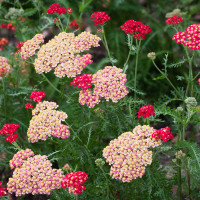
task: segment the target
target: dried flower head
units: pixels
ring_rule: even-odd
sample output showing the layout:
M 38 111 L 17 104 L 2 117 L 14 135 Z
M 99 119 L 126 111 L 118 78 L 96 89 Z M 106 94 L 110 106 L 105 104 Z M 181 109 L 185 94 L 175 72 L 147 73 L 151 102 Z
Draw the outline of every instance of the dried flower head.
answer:
M 183 14 L 180 9 L 175 9 L 171 12 L 167 13 L 165 17 L 167 18 L 175 16 L 179 16 L 177 17 L 183 16 Z

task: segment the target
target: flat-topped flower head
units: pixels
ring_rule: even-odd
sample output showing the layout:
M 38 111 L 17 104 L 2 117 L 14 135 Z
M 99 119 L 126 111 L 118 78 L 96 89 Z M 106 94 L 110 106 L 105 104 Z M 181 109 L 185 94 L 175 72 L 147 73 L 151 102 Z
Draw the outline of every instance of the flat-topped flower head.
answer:
M 152 151 L 149 151 L 148 148 L 153 147 L 153 148 L 157 146 L 161 145 L 161 141 L 156 139 L 152 137 L 152 134 L 155 130 L 151 127 L 146 125 L 142 126 L 139 125 L 133 129 L 133 132 L 126 132 L 121 135 L 116 139 L 112 140 L 109 145 L 103 151 L 103 157 L 105 157 L 107 162 L 111 165 L 110 174 L 114 179 L 119 179 L 125 182 L 129 182 L 132 180 L 143 176 L 145 172 L 145 166 L 150 165 L 152 161 Z
M 174 17 L 169 17 L 165 22 L 166 24 L 171 25 L 171 24 L 176 25 L 183 22 L 183 20 L 181 16 L 180 17 L 178 16 L 172 16 Z
M 138 112 L 138 117 L 139 119 L 142 115 L 143 119 L 144 119 L 153 115 L 155 115 L 154 107 L 151 105 L 145 105 L 141 107 Z
M 11 67 L 8 62 L 8 60 L 4 57 L 0 56 L 0 78 L 8 75 L 11 71 Z
M 152 32 L 151 28 L 147 25 L 145 25 L 140 22 L 133 20 L 129 20 L 127 21 L 122 25 L 119 27 L 127 34 L 133 34 L 134 36 L 137 40 L 144 39 L 146 35 Z
M 152 137 L 154 137 L 156 139 L 160 139 L 164 141 L 167 141 L 174 138 L 173 134 L 171 132 L 171 128 L 167 126 L 167 127 L 159 129 L 160 130 L 155 130 L 153 134 L 152 133 Z
M 25 105 L 25 109 L 30 109 L 28 108 L 32 109 L 33 107 L 34 106 L 30 103 L 26 103 Z
M 7 189 L 6 187 L 3 187 L 2 182 L 2 181 L 0 181 L 0 198 L 2 196 L 6 196 L 7 195 L 7 191 L 6 193 Z
M 32 143 L 36 142 L 39 140 L 45 140 L 50 136 L 59 137 L 63 139 L 69 137 L 70 133 L 67 126 L 62 125 L 61 122 L 66 120 L 65 119 L 67 118 L 67 114 L 65 112 L 54 110 L 59 106 L 55 103 L 53 102 L 43 101 L 45 102 L 40 102 L 32 112 L 33 117 L 32 118 L 29 125 L 28 132 L 27 130 L 28 141 Z
M 91 57 L 92 58 L 91 54 L 84 54 L 80 55 L 81 52 L 88 50 L 93 46 L 95 47 L 99 46 L 100 38 L 88 32 L 83 32 L 77 36 L 72 33 L 67 33 L 63 32 L 56 36 L 46 44 L 44 44 L 38 52 L 37 57 L 34 63 L 35 69 L 38 74 L 44 73 L 48 73 L 50 71 L 54 69 L 54 73 L 57 77 L 61 78 L 66 76 L 69 77 L 75 77 L 82 72 L 82 71 L 87 65 L 92 63 Z
M 63 173 L 61 169 L 52 169 L 52 165 L 50 161 L 48 160 L 47 156 L 36 155 L 32 157 L 28 157 L 26 161 L 25 159 L 22 164 L 14 170 L 12 177 L 11 179 L 10 177 L 7 186 L 8 191 L 10 194 L 15 193 L 16 196 L 21 196 L 26 194 L 30 194 L 34 195 L 39 194 L 46 194 L 50 195 L 51 191 L 55 189 L 59 189 L 61 186 L 61 181 L 64 177 L 62 173 Z
M 47 14 L 51 14 L 51 15 L 55 13 L 60 14 L 58 15 L 65 14 L 66 11 L 64 7 L 60 7 L 62 6 L 58 3 L 54 3 L 48 8 L 47 13 Z
M 42 91 L 32 91 L 30 96 L 30 100 L 31 98 L 33 101 L 38 102 L 42 100 L 42 98 L 46 96 L 46 93 Z
M 79 171 L 76 172 L 72 172 L 67 174 L 61 182 L 61 184 L 63 188 L 67 188 L 69 189 L 69 193 L 77 194 L 81 194 L 85 189 L 85 185 L 82 184 L 88 179 L 88 175 L 85 172 Z
M 20 54 L 22 58 L 27 59 L 29 57 L 30 57 L 35 54 L 36 50 L 40 48 L 40 44 L 43 43 L 44 43 L 44 35 L 42 34 L 37 34 L 30 40 L 25 41 L 22 47 L 21 48 Z
M 92 12 L 91 19 L 94 23 L 96 27 L 97 23 L 98 24 L 102 26 L 105 22 L 110 21 L 110 16 L 104 12 L 94 12 L 93 14 Z
M 77 30 L 75 29 L 79 29 L 78 19 L 73 19 L 69 24 L 68 26 L 71 28 Z

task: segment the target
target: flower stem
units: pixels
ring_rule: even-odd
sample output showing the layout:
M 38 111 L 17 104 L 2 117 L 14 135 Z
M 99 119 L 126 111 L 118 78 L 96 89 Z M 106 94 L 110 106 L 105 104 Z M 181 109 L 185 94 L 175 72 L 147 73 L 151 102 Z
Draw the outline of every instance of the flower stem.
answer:
M 131 43 L 129 48 L 129 52 L 125 63 L 124 64 L 123 73 L 125 73 L 128 68 L 128 66 L 126 67 L 127 64 L 129 60 L 131 53 L 133 42 L 133 37 L 135 36 L 132 36 L 131 39 Z
M 105 173 L 105 172 L 102 167 L 100 167 L 101 171 L 102 171 L 104 176 L 106 180 L 107 190 L 107 199 L 109 200 L 109 184 L 108 179 Z
M 176 88 L 169 79 L 165 73 L 161 71 L 153 60 L 152 61 L 153 63 L 156 68 L 167 80 L 172 87 L 181 98 L 182 98 L 182 96 L 178 91 Z
M 114 64 L 111 58 L 111 56 L 107 42 L 107 40 L 105 34 L 104 27 L 102 26 L 103 39 L 105 47 L 107 51 L 108 55 L 109 58 L 111 63 L 112 63 L 112 66 L 114 66 Z
M 18 142 L 12 142 L 12 143 L 19 151 L 22 150 L 17 143 Z
M 7 118 L 7 114 L 6 101 L 6 93 L 5 86 L 4 77 L 2 77 L 2 84 L 3 88 L 4 102 L 4 110 L 5 114 L 4 112 L 5 118 L 6 120 Z

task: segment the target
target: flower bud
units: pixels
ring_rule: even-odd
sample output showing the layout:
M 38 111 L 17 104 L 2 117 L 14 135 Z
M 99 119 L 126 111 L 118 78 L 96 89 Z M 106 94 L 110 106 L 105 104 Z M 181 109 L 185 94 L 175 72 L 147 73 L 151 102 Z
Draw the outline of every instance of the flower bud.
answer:
M 176 108 L 178 109 L 174 110 L 178 113 L 182 113 L 183 112 L 183 108 L 180 106 Z
M 147 54 L 147 57 L 151 59 L 151 60 L 155 60 L 156 58 L 156 53 L 155 52 L 151 52 Z
M 196 107 L 197 106 L 197 102 L 195 98 L 193 97 L 188 97 L 189 98 L 185 99 L 184 103 L 185 101 L 186 104 L 188 108 Z
M 101 158 L 95 160 L 95 163 L 98 167 L 102 167 L 105 163 L 105 161 Z

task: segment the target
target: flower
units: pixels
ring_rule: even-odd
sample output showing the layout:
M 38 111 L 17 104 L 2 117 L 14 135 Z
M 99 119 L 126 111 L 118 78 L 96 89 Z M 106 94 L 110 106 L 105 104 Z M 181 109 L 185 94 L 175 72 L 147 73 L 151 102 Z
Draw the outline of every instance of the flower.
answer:
M 167 18 L 175 16 L 179 16 L 178 17 L 183 15 L 183 12 L 182 14 L 180 9 L 175 9 L 171 12 L 167 13 L 165 17 Z
M 119 27 L 127 34 L 133 34 L 134 36 L 137 40 L 144 39 L 146 35 L 152 32 L 151 28 L 147 25 L 145 25 L 140 22 L 132 20 L 129 20 L 127 21 L 122 25 Z
M 152 138 L 153 137 L 156 139 L 160 139 L 164 141 L 167 141 L 174 138 L 173 134 L 169 131 L 171 131 L 171 128 L 167 126 L 167 127 L 159 129 L 160 130 L 154 130 L 156 131 L 152 134 Z
M 60 21 L 56 16 L 53 21 L 55 23 L 59 23 Z
M 176 32 L 172 38 L 172 40 L 175 40 L 177 44 L 182 43 L 184 43 L 186 41 L 186 37 L 185 32 L 177 32 L 177 34 Z
M 43 43 L 44 41 L 44 35 L 42 34 L 37 34 L 30 40 L 25 41 L 22 47 L 21 46 L 21 50 L 20 54 L 22 58 L 27 59 L 29 57 L 30 57 L 35 54 L 36 50 L 40 48 L 39 44 Z
M 97 29 L 97 33 L 100 33 L 98 34 L 102 33 L 102 29 Z
M 68 163 L 67 163 L 61 168 L 65 171 L 71 170 L 71 169 Z
M 181 15 L 180 17 L 176 16 L 171 16 L 173 17 L 170 17 L 164 22 L 169 25 L 171 24 L 176 25 L 183 22 Z
M 15 30 L 15 26 L 12 25 L 12 23 L 7 23 L 9 24 L 1 24 L 1 28 L 6 28 L 8 31 L 9 29 L 13 31 Z
M 154 107 L 151 105 L 145 105 L 139 109 L 138 113 L 138 117 L 139 119 L 142 115 L 143 119 L 144 119 L 153 115 L 155 115 Z
M 53 135 L 53 136 L 62 138 L 63 139 L 67 138 L 70 134 L 67 126 L 62 125 L 61 122 L 66 120 L 65 119 L 67 118 L 67 114 L 64 112 L 55 110 L 58 106 L 55 102 L 51 102 L 45 101 L 44 102 L 40 102 L 32 112 L 33 117 L 32 118 L 29 125 L 28 132 L 27 130 L 28 141 L 32 143 L 36 142 L 39 140 L 46 140 L 49 136 Z
M 20 139 L 19 138 L 18 134 L 16 134 L 12 133 L 14 134 L 10 134 L 6 137 L 6 141 L 10 142 L 8 143 L 16 142 L 16 139 Z
M 3 50 L 3 46 L 7 44 L 8 42 L 9 41 L 5 38 L 0 38 L 0 49 Z
M 102 25 L 101 26 L 105 23 L 103 22 L 110 21 L 110 16 L 104 12 L 94 12 L 93 14 L 92 12 L 91 19 L 95 24 L 95 26 L 98 24 Z
M 8 75 L 11 71 L 10 69 L 11 67 L 8 63 L 7 59 L 5 57 L 1 57 L 0 55 L 0 77 L 3 77 Z
M 175 111 L 178 113 L 181 113 L 185 110 L 180 106 L 178 107 L 177 107 Z
M 42 91 L 32 91 L 30 96 L 30 100 L 31 98 L 33 101 L 38 102 L 42 100 L 42 98 L 46 96 L 46 93 Z
M 9 180 L 7 186 L 8 191 L 11 195 L 14 192 L 16 196 L 21 196 L 27 194 L 33 194 L 31 195 L 40 194 L 46 194 L 50 195 L 51 191 L 55 189 L 59 189 L 61 187 L 61 183 L 60 183 L 63 178 L 62 171 L 61 169 L 52 169 L 52 165 L 50 161 L 48 159 L 46 155 L 42 156 L 41 155 L 37 155 L 33 156 L 33 155 L 26 157 L 26 158 L 22 156 L 17 159 L 24 159 L 23 163 L 18 167 L 14 170 L 12 178 L 9 178 Z
M 59 15 L 64 14 L 65 14 L 65 8 L 60 6 L 60 4 L 58 3 L 54 3 L 48 8 L 47 13 L 47 14 L 51 14 L 51 15 L 55 13 L 55 12 L 59 14 Z
M 87 65 L 92 63 L 92 55 L 88 54 L 78 55 L 82 52 L 90 49 L 92 46 L 97 47 L 99 46 L 98 42 L 100 41 L 100 38 L 88 32 L 83 32 L 77 36 L 72 33 L 67 33 L 63 32 L 56 36 L 46 44 L 42 46 L 38 53 L 34 63 L 34 68 L 35 66 L 36 73 L 40 74 L 44 72 L 46 73 L 54 69 L 54 73 L 57 77 L 61 78 L 66 76 L 69 77 L 74 77 L 81 73 L 82 71 Z
M 91 81 L 92 83 L 92 76 L 94 75 L 86 74 L 81 75 L 83 76 L 78 76 L 74 78 L 72 82 L 70 82 L 70 85 L 72 85 L 76 86 L 78 83 L 78 88 L 81 88 L 83 90 L 88 90 L 86 89 L 92 86 Z
M 79 171 L 75 172 L 72 172 L 67 174 L 61 182 L 62 187 L 64 188 L 68 187 L 69 189 L 69 193 L 77 194 L 81 194 L 84 189 L 85 191 L 85 185 L 82 184 L 88 179 L 88 175 L 85 172 Z
M 110 165 L 112 165 L 110 171 L 110 175 L 115 179 L 119 179 L 123 182 L 128 182 L 139 177 L 141 178 L 144 175 L 146 166 L 151 164 L 152 160 L 152 151 L 149 151 L 148 148 L 153 147 L 153 148 L 157 146 L 161 145 L 161 140 L 153 138 L 152 133 L 156 130 L 151 127 L 147 125 L 142 126 L 138 125 L 133 130 L 133 132 L 126 132 L 121 135 L 116 139 L 112 140 L 109 145 L 103 151 L 103 156 Z
M 17 20 L 17 18 L 22 16 L 24 14 L 24 10 L 23 9 L 19 9 L 15 8 L 11 7 L 13 8 L 9 8 L 9 9 L 5 16 L 4 15 L 5 19 Z
M 26 41 L 19 41 L 21 42 L 17 43 L 16 47 L 17 49 L 16 53 L 20 52 L 22 47 Z
M 96 158 L 95 163 L 96 165 L 101 168 L 105 163 L 105 161 L 101 158 L 97 159 Z
M 151 59 L 151 60 L 155 60 L 156 58 L 156 53 L 155 52 L 151 52 L 147 54 L 147 57 Z
M 200 84 L 200 77 L 198 80 L 199 86 Z
M 66 11 L 69 15 L 70 14 L 73 12 L 72 8 L 67 8 Z
M 197 102 L 195 98 L 193 97 L 189 97 L 183 101 L 185 102 L 187 107 L 190 108 L 196 107 L 197 106 Z
M 73 19 L 69 25 L 67 25 L 73 29 L 79 29 L 79 26 L 77 22 L 78 22 L 78 19 Z
M 6 193 L 7 189 L 7 188 L 2 186 L 2 181 L 0 181 L 0 198 L 2 196 L 6 196 L 7 195 L 7 191 Z
M 33 108 L 32 104 L 30 103 L 26 103 L 25 105 L 25 109 Z

